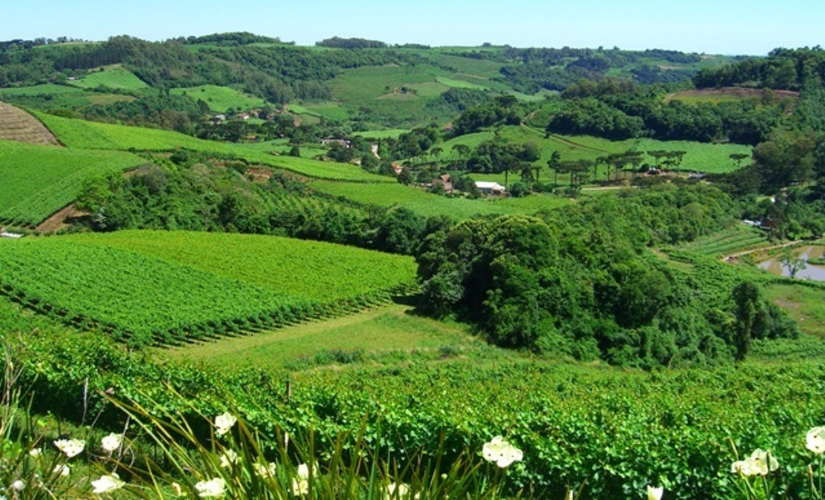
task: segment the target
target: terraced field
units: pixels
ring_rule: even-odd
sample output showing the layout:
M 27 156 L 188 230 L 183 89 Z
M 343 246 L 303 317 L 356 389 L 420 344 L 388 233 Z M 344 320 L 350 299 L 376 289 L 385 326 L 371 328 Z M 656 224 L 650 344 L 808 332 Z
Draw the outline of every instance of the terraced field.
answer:
M 31 115 L 23 110 L 5 103 L 0 102 L 0 140 L 7 141 L 14 141 L 37 144 L 59 145 L 58 141 L 55 137 L 41 122 Z
M 677 249 L 708 256 L 721 257 L 740 252 L 756 249 L 770 245 L 763 231 L 755 228 L 743 225 L 738 225 L 727 230 L 702 238 L 681 246 Z

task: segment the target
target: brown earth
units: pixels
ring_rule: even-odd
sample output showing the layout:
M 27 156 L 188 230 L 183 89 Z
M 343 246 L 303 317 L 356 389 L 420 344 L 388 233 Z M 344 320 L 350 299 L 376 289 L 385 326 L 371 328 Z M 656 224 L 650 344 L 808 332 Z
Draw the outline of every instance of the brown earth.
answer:
M 23 142 L 27 143 L 59 146 L 60 144 L 56 138 L 41 122 L 28 113 L 23 110 L 10 105 L 6 103 L 0 102 L 0 140 Z
M 79 210 L 72 204 L 53 214 L 39 225 L 35 228 L 39 232 L 55 232 L 61 229 L 68 227 L 73 220 L 89 215 L 88 213 Z

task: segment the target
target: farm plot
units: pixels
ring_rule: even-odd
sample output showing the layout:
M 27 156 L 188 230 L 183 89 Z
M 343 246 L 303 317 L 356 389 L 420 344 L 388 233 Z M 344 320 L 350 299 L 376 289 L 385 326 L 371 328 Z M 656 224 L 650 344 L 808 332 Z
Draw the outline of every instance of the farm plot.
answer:
M 120 172 L 144 163 L 143 159 L 133 154 L 116 151 L 87 151 L 0 141 L 0 221 L 19 226 L 33 226 L 76 199 L 85 180 L 92 176 L 113 172 Z
M 130 231 L 105 235 L 94 234 L 0 242 L 0 289 L 20 302 L 69 322 L 97 324 L 138 345 L 153 343 L 170 343 L 207 338 L 226 333 L 275 326 L 320 316 L 343 313 L 384 300 L 392 293 L 415 281 L 415 265 L 411 258 L 373 252 L 336 245 L 282 238 L 208 233 Z
M 756 249 L 769 245 L 765 233 L 756 228 L 740 225 L 688 243 L 679 247 L 678 249 L 704 255 L 718 257 L 744 251 Z

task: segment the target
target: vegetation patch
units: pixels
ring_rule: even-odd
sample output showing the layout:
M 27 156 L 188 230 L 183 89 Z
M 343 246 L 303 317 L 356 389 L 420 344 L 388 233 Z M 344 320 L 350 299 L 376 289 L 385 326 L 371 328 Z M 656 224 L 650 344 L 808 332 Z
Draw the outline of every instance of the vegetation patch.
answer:
M 248 110 L 264 106 L 266 101 L 258 97 L 251 96 L 233 88 L 214 85 L 202 85 L 202 86 L 172 89 L 170 93 L 178 95 L 187 95 L 193 99 L 205 102 L 211 111 L 218 113 L 224 113 L 231 108 L 237 110 Z
M 106 66 L 95 69 L 82 78 L 68 81 L 68 84 L 79 88 L 88 89 L 92 89 L 102 87 L 119 90 L 142 90 L 148 88 L 148 85 L 133 73 L 119 65 L 114 65 L 110 66 Z

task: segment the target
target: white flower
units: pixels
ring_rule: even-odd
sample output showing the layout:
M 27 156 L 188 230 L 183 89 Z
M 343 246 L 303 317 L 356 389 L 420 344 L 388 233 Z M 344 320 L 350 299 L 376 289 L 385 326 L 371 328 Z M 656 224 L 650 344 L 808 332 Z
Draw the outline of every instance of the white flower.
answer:
M 500 436 L 496 436 L 489 442 L 484 444 L 483 449 L 483 456 L 485 460 L 496 463 L 499 467 L 504 468 L 508 466 L 512 463 L 523 459 L 523 454 L 521 450 L 513 446 Z
M 85 441 L 81 440 L 73 439 L 63 439 L 54 441 L 55 446 L 69 458 L 71 458 L 81 453 L 84 449 L 85 445 Z
M 40 457 L 42 454 L 42 448 L 34 448 L 28 451 L 28 453 L 30 457 L 36 458 Z
M 754 476 L 756 475 L 765 476 L 770 472 L 777 470 L 779 466 L 778 461 L 767 451 L 756 449 L 749 458 L 743 461 L 737 461 L 732 463 L 731 470 L 732 473 L 740 473 L 744 476 Z
M 305 464 L 300 464 L 297 469 L 297 473 L 298 477 L 293 479 L 292 486 L 294 495 L 301 496 L 308 494 L 309 489 L 309 485 L 308 481 L 310 473 L 309 465 Z
M 92 493 L 101 494 L 109 493 L 121 488 L 125 485 L 125 482 L 121 480 L 117 474 L 113 472 L 112 474 L 102 476 L 98 479 L 91 482 L 93 489 Z
M 271 462 L 267 465 L 256 463 L 253 464 L 253 468 L 256 474 L 260 477 L 274 477 L 277 465 Z
M 104 451 L 111 453 L 118 449 L 121 444 L 121 435 L 115 433 L 111 433 L 107 436 L 101 440 L 101 445 Z
M 408 485 L 404 483 L 392 483 L 387 486 L 387 490 L 385 496 L 385 500 L 394 500 L 398 499 L 403 500 L 417 500 L 420 498 L 420 494 L 410 495 L 410 490 Z
M 62 464 L 58 464 L 54 467 L 53 472 L 54 474 L 58 474 L 61 476 L 65 477 L 69 475 L 70 475 L 70 469 L 68 465 Z
M 292 486 L 293 494 L 296 496 L 303 496 L 308 494 L 309 488 L 307 479 L 293 479 Z
M 231 449 L 227 449 L 220 457 L 220 461 L 221 467 L 225 468 L 229 468 L 231 465 L 236 463 L 238 459 L 238 454 Z
M 215 421 L 216 433 L 218 436 L 222 436 L 228 432 L 231 428 L 237 421 L 237 418 L 227 412 L 226 412 L 216 417 Z
M 11 488 L 17 491 L 22 491 L 26 488 L 26 484 L 23 480 L 17 479 L 19 480 L 16 480 L 12 483 Z
M 225 493 L 226 483 L 224 479 L 220 478 L 214 478 L 208 481 L 201 481 L 195 484 L 195 488 L 198 492 L 199 497 L 203 498 L 214 497 L 220 497 Z
M 806 438 L 806 445 L 807 449 L 817 454 L 822 454 L 825 450 L 825 427 L 819 426 L 821 427 L 815 427 L 808 431 Z
M 647 487 L 647 496 L 648 500 L 661 500 L 664 491 L 664 487 L 653 487 L 649 485 Z
M 171 487 L 175 495 L 179 497 L 184 495 L 181 487 L 179 483 L 175 482 L 171 483 Z

